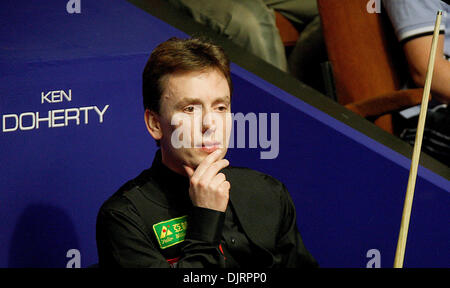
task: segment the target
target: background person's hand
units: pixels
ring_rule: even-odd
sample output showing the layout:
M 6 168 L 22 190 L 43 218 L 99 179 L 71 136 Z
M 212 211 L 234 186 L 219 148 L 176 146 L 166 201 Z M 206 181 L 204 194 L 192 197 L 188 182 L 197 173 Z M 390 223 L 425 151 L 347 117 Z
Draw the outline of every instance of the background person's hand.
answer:
M 221 153 L 221 149 L 218 149 L 207 156 L 194 171 L 191 167 L 184 165 L 185 170 L 190 179 L 189 195 L 194 206 L 225 212 L 229 199 L 229 194 L 230 184 L 223 173 L 218 172 L 229 165 L 229 161 L 225 159 L 219 160 Z

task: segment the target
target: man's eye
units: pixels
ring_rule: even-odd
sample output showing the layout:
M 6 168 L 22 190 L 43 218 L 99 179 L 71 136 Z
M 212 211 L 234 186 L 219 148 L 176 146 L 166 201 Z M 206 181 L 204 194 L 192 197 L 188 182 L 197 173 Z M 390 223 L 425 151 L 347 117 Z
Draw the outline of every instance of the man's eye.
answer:
M 188 106 L 184 108 L 183 111 L 186 112 L 190 113 L 194 112 L 195 108 L 194 106 Z
M 222 112 L 227 111 L 227 106 L 223 105 L 219 106 L 218 105 L 217 109 Z

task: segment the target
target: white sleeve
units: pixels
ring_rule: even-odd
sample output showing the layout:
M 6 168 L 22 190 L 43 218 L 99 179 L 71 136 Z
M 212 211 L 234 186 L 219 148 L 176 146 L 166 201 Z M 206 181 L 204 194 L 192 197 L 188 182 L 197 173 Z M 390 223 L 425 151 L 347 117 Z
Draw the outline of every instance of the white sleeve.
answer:
M 383 0 L 384 7 L 391 21 L 397 37 L 400 42 L 408 39 L 430 34 L 433 34 L 437 11 L 441 10 L 446 11 L 447 5 L 439 0 L 419 0 L 421 1 L 413 0 Z M 442 20 L 440 30 L 445 32 L 445 20 Z

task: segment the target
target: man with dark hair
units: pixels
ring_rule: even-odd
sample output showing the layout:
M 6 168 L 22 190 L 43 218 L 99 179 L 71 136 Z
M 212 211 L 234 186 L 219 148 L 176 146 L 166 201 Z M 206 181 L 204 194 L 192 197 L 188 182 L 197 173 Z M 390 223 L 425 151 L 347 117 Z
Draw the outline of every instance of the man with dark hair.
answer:
M 224 158 L 227 150 L 231 126 L 231 94 L 232 90 L 229 61 L 220 47 L 197 39 L 184 40 L 172 38 L 158 46 L 152 53 L 143 74 L 143 89 L 146 127 L 160 147 L 150 169 L 144 171 L 136 178 L 128 182 L 103 204 L 97 217 L 97 242 L 100 267 L 316 267 L 317 263 L 305 248 L 296 225 L 295 207 L 284 185 L 270 176 L 245 168 L 229 167 L 229 162 Z

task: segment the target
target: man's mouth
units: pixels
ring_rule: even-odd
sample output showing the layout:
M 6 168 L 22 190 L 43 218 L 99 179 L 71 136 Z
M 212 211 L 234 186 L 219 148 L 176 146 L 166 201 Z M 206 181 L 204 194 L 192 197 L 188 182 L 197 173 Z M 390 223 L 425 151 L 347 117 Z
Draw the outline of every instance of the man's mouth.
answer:
M 211 142 L 207 141 L 209 142 L 203 142 L 202 145 L 201 150 L 208 153 L 211 153 L 220 148 L 220 142 Z

